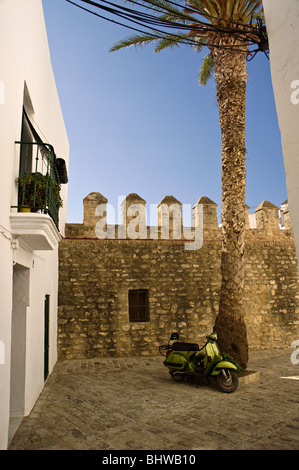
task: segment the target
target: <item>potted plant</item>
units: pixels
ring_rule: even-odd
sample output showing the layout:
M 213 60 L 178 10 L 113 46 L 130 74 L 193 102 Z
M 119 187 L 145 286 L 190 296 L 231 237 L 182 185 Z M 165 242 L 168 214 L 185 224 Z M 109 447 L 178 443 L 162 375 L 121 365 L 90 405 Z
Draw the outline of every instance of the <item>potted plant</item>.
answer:
M 30 211 L 35 212 L 40 211 L 44 212 L 48 211 L 49 197 L 51 194 L 51 199 L 57 208 L 62 207 L 62 200 L 60 196 L 60 184 L 49 177 L 49 175 L 44 175 L 38 172 L 34 173 L 30 173 L 17 179 L 17 182 L 19 186 L 19 203 L 18 207 L 21 212 L 26 212 Z

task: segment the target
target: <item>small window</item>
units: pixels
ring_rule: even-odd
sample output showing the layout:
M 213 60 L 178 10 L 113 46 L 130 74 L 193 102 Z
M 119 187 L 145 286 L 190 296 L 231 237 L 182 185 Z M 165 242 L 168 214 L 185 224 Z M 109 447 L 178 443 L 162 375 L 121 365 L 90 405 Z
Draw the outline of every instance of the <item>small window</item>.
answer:
M 149 322 L 149 297 L 148 290 L 129 290 L 129 318 L 130 322 Z

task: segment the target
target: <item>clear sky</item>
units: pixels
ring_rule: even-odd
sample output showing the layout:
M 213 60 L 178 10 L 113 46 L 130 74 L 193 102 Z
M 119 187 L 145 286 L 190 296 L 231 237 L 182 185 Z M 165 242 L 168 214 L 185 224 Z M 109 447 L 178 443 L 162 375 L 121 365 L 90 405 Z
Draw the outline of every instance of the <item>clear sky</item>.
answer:
M 63 0 L 42 0 L 53 68 L 70 145 L 69 189 L 67 222 L 82 223 L 82 200 L 89 193 L 95 191 L 104 195 L 115 209 L 117 218 L 118 200 L 132 192 L 137 193 L 150 204 L 158 204 L 165 195 L 173 195 L 185 206 L 184 220 L 186 224 L 191 216 L 190 209 L 201 196 L 207 196 L 218 204 L 219 222 L 221 209 L 221 140 L 214 82 L 213 77 L 207 86 L 198 86 L 198 76 L 202 56 L 186 45 L 156 54 L 151 45 L 140 49 L 131 48 L 109 53 L 110 47 L 117 41 L 133 34 L 130 30 L 101 19 L 79 9 Z M 246 146 L 247 150 L 247 190 L 246 201 L 252 213 L 263 200 L 268 200 L 278 206 L 287 199 L 285 175 L 280 135 L 271 80 L 269 60 L 260 52 L 248 65 Z

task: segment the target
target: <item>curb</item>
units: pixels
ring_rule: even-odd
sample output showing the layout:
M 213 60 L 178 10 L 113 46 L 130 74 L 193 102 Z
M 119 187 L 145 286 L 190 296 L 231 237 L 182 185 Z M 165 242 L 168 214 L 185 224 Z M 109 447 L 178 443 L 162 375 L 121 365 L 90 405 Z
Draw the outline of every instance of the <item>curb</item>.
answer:
M 260 377 L 260 372 L 256 371 L 250 371 L 248 374 L 242 377 L 239 377 L 239 387 L 242 386 L 258 381 Z

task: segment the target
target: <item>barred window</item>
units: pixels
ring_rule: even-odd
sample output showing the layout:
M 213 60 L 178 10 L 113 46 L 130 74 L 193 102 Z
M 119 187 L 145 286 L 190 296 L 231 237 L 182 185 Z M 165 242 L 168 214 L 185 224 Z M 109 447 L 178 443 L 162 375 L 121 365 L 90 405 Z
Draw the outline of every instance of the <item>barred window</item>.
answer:
M 148 290 L 129 290 L 129 322 L 149 322 L 149 294 Z

